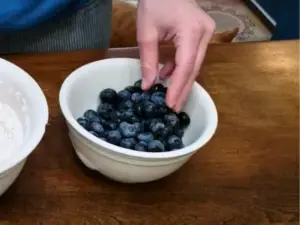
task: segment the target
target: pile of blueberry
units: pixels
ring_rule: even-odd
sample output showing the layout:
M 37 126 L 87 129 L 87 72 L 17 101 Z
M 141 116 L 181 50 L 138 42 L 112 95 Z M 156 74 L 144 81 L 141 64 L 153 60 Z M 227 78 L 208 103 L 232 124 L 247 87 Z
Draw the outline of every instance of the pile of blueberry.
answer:
M 161 84 L 154 84 L 151 89 L 147 91 L 141 90 L 141 79 L 132 86 L 129 86 L 117 93 L 115 90 L 108 88 L 102 91 L 99 96 L 100 103 L 96 111 L 90 109 L 85 112 L 83 116 L 77 119 L 78 123 L 88 131 L 95 136 L 115 145 L 138 151 L 153 152 L 159 152 L 170 151 L 182 148 L 183 146 L 182 138 L 185 130 L 190 123 L 190 117 L 184 112 L 176 113 L 166 106 L 165 102 L 166 88 Z

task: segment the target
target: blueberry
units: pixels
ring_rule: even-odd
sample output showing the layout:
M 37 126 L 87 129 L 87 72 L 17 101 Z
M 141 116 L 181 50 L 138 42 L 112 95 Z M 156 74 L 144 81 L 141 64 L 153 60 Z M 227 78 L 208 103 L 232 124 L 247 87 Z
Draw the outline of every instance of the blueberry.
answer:
M 131 93 L 131 94 L 137 92 L 142 93 L 142 89 L 140 87 L 134 86 L 129 86 L 124 89 L 128 91 Z
M 170 150 L 168 149 L 168 145 L 167 138 L 162 137 L 158 140 L 160 141 L 161 141 L 161 142 L 164 146 L 165 147 L 165 151 L 166 151 Z
M 97 109 L 97 111 L 98 115 L 106 119 L 110 119 L 110 113 L 114 111 L 114 109 L 113 105 L 112 105 L 108 103 L 103 103 L 99 105 Z
M 83 128 L 87 130 L 89 127 L 89 123 L 88 119 L 84 117 L 81 117 L 77 119 L 77 121 Z
M 151 117 L 155 117 L 156 113 L 156 109 L 155 104 L 149 101 L 145 101 L 147 102 L 144 102 L 143 110 L 146 117 L 151 118 Z
M 96 132 L 92 131 L 90 131 L 88 132 L 95 136 L 99 138 L 99 136 Z
M 159 136 L 160 135 L 163 130 L 164 132 L 165 126 L 165 124 L 161 122 L 156 122 L 158 123 L 153 124 L 150 128 L 152 132 L 155 136 Z
M 157 83 L 159 84 L 155 84 L 150 88 L 150 92 L 154 93 L 155 92 L 162 92 L 166 89 L 165 88 L 162 84 Z
M 164 116 L 164 120 L 167 126 L 174 127 L 172 128 L 177 128 L 179 125 L 179 120 L 176 114 L 174 113 L 170 113 Z
M 85 111 L 84 115 L 83 116 L 89 120 L 93 118 L 98 116 L 96 111 L 90 109 L 90 110 Z
M 108 120 L 102 120 L 101 123 L 104 129 L 109 131 L 114 130 L 116 130 L 118 126 L 118 124 L 112 121 Z
M 139 103 L 140 104 L 135 104 L 134 107 L 134 111 L 137 116 L 142 117 L 143 117 L 144 113 L 143 112 L 143 104 Z
M 123 137 L 127 138 L 136 137 L 138 133 L 137 127 L 132 124 L 130 124 L 126 122 L 122 122 L 119 127 L 120 133 L 121 133 Z
M 168 137 L 167 144 L 168 149 L 171 150 L 179 149 L 183 148 L 183 144 L 181 138 L 179 138 L 179 137 L 175 135 L 170 135 L 172 136 Z
M 182 138 L 184 134 L 184 130 L 182 129 L 175 129 L 174 134 L 180 138 Z
M 114 131 L 109 131 L 107 134 L 106 140 L 108 140 L 106 141 L 112 144 L 119 145 L 121 141 L 122 137 L 119 131 L 117 130 L 112 130 Z
M 103 127 L 100 123 L 96 122 L 92 122 L 90 125 L 90 127 L 89 127 L 91 131 L 93 131 L 98 134 L 99 137 L 105 137 L 105 131 Z
M 190 123 L 190 117 L 184 112 L 180 112 L 178 115 L 179 120 L 180 124 L 181 127 L 186 128 Z
M 148 92 L 143 92 L 141 95 L 142 101 L 146 101 L 150 100 L 151 96 L 152 95 Z
M 154 139 L 152 133 L 148 132 L 144 133 L 142 133 L 138 134 L 137 138 L 140 142 L 141 141 L 148 143 Z
M 152 131 L 152 127 L 157 123 L 159 122 L 163 122 L 164 121 L 160 118 L 155 118 L 147 120 L 149 121 L 148 128 L 149 126 L 150 131 Z
M 154 97 L 158 97 L 165 98 L 165 96 L 166 98 L 165 93 L 158 91 L 153 93 L 152 92 L 151 98 Z
M 142 80 L 141 79 L 137 81 L 134 83 L 134 86 L 137 87 L 141 88 L 142 84 Z
M 118 97 L 120 102 L 126 100 L 130 100 L 131 98 L 131 92 L 130 92 L 127 90 L 122 90 L 118 92 Z
M 134 122 L 133 125 L 136 129 L 138 134 L 144 131 L 143 127 L 142 127 L 141 123 L 137 122 Z
M 159 95 L 160 94 L 164 94 L 161 92 L 156 92 L 152 94 L 151 99 L 151 100 L 155 105 L 159 106 L 163 106 L 167 105 L 165 103 L 165 98 Z
M 173 130 L 173 128 L 169 126 L 165 126 L 165 128 L 160 132 L 159 136 L 162 137 L 167 137 L 172 134 Z
M 135 93 L 133 93 L 131 97 L 132 102 L 135 103 L 139 103 L 142 99 L 141 94 L 137 92 Z
M 165 150 L 165 148 L 162 142 L 158 140 L 154 140 L 148 143 L 148 151 L 151 152 L 164 152 Z
M 102 103 L 108 103 L 112 104 L 116 103 L 118 99 L 118 95 L 116 91 L 110 88 L 109 88 L 102 90 L 100 93 L 100 99 Z
M 141 142 L 137 143 L 134 147 L 134 148 L 136 151 L 140 151 L 145 152 L 147 149 L 147 143 L 143 142 Z
M 133 109 L 134 104 L 133 103 L 131 100 L 124 100 L 126 101 L 122 101 L 119 105 L 120 106 L 118 106 L 121 111 L 123 111 L 129 109 Z
M 102 120 L 101 119 L 99 116 L 96 116 L 89 119 L 90 124 L 91 123 L 94 122 L 101 123 Z
M 120 117 L 121 121 L 131 122 L 129 121 L 131 121 L 131 117 L 135 116 L 134 115 L 134 111 L 132 109 L 128 109 L 125 111 L 121 112 Z
M 168 113 L 169 110 L 168 109 L 166 106 L 157 106 L 156 109 L 156 115 L 159 116 L 163 116 Z
M 131 149 L 133 149 L 137 142 L 136 141 L 134 138 L 125 138 L 127 139 L 123 139 L 120 143 L 120 146 L 124 148 Z
M 119 123 L 121 122 L 120 116 L 120 112 L 118 111 L 112 111 L 111 113 L 110 111 L 109 117 L 112 122 Z

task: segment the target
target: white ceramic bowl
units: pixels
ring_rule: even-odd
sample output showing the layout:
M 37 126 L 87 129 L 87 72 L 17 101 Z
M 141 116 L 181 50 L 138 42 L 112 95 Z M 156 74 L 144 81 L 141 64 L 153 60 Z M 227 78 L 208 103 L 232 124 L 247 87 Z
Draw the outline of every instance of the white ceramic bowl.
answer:
M 112 88 L 116 90 L 120 90 L 141 78 L 140 65 L 140 61 L 136 59 L 122 58 L 102 60 L 90 63 L 79 68 L 69 75 L 61 87 L 59 99 L 62 112 L 67 122 L 69 130 L 69 135 L 77 155 L 84 164 L 91 169 L 98 171 L 102 174 L 116 181 L 127 183 L 132 183 L 147 182 L 159 179 L 170 174 L 182 166 L 191 156 L 211 139 L 217 127 L 217 110 L 212 100 L 206 91 L 199 84 L 194 83 L 190 96 L 183 110 L 188 113 L 192 121 L 184 136 L 183 140 L 186 147 L 175 151 L 158 153 L 140 152 L 119 147 L 106 142 L 92 135 L 79 125 L 76 120 L 78 117 L 82 116 L 85 110 L 90 109 L 96 109 L 98 102 L 98 98 L 100 91 L 106 88 Z
M 16 179 L 23 167 L 28 156 L 37 146 L 44 134 L 46 125 L 48 120 L 48 108 L 45 96 L 39 86 L 30 75 L 15 65 L 5 60 L 0 59 L 0 143 L 0 195 L 2 195 Z M 10 138 L 15 141 L 10 143 L 16 143 L 15 147 L 11 148 L 12 144 L 2 140 L 9 140 L 6 138 Z M 11 115 L 15 115 L 16 120 L 12 118 L 10 122 Z M 12 110 L 7 112 L 4 108 Z M 15 128 L 15 132 L 11 130 Z M 20 126 L 14 126 L 14 124 L 18 125 Z

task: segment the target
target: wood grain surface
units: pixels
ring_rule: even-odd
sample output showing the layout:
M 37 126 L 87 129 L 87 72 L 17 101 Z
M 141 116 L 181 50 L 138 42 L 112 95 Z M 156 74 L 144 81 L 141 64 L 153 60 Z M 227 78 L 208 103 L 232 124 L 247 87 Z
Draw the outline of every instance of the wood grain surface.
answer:
M 61 84 L 69 73 L 79 66 L 104 57 L 105 52 L 83 52 L 25 55 L 7 55 L 3 57 L 25 69 L 37 80 L 47 96 L 50 110 L 50 119 L 46 134 L 38 147 L 29 158 L 20 176 L 10 189 L 0 199 L 0 224 L 8 225 L 12 224 L 87 225 L 97 224 L 106 225 L 173 225 L 194 225 L 198 224 L 227 225 L 297 225 L 299 220 L 298 205 L 299 197 L 298 193 L 299 101 L 299 41 L 255 43 L 210 46 L 198 81 L 208 90 L 215 102 L 219 113 L 219 125 L 214 138 L 183 167 L 171 176 L 156 182 L 137 185 L 124 185 L 109 180 L 100 175 L 85 168 L 75 156 L 67 134 L 67 130 L 58 105 L 58 94 Z M 138 57 L 137 49 L 111 50 L 107 56 Z M 172 49 L 164 48 L 161 52 L 162 63 L 174 53 Z

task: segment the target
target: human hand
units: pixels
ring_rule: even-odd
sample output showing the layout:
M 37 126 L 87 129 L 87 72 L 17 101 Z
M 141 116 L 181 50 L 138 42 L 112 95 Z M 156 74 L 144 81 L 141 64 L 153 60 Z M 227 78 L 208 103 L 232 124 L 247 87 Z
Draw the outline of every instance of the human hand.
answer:
M 150 88 L 154 83 L 158 74 L 161 79 L 172 78 L 167 92 L 166 101 L 168 106 L 176 111 L 180 111 L 188 96 L 194 81 L 198 74 L 206 52 L 206 50 L 215 28 L 215 23 L 204 11 L 199 8 L 194 0 L 140 0 L 137 13 L 137 39 L 139 44 L 141 63 L 143 78 L 142 87 L 146 90 Z M 170 39 L 174 42 L 176 49 L 176 53 L 175 58 L 166 63 L 164 67 L 158 73 L 158 45 L 160 41 L 169 41 Z

